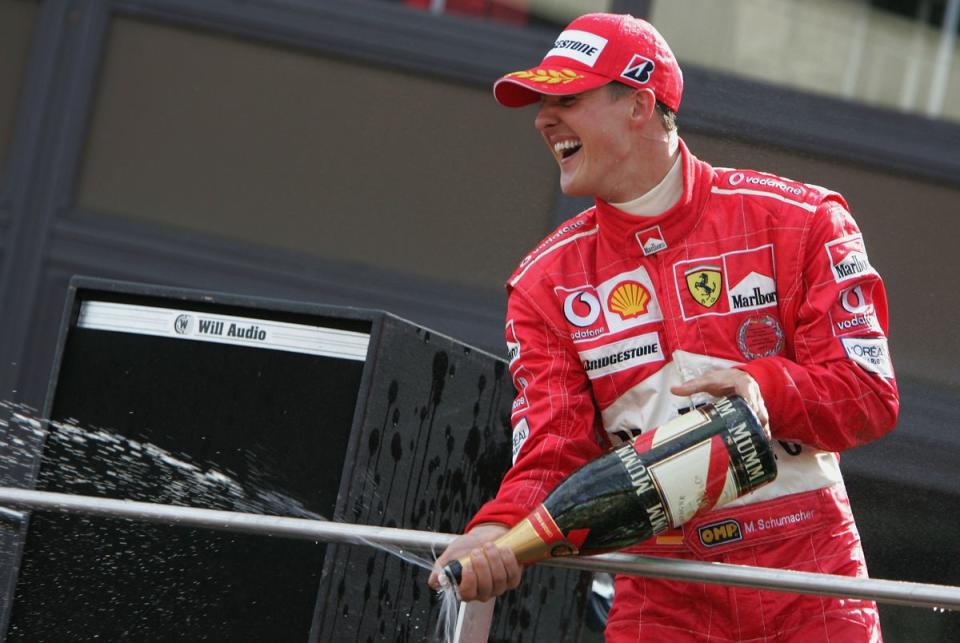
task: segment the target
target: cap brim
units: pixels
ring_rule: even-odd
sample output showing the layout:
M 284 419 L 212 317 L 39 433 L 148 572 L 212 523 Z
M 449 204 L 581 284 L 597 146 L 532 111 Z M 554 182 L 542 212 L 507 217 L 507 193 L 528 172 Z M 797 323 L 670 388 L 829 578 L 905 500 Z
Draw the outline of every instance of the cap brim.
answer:
M 522 107 L 539 101 L 542 95 L 569 95 L 591 90 L 609 83 L 610 79 L 604 76 L 572 69 L 548 67 L 542 65 L 531 69 L 515 72 L 505 75 L 495 82 L 493 88 L 495 99 L 502 105 L 509 107 Z

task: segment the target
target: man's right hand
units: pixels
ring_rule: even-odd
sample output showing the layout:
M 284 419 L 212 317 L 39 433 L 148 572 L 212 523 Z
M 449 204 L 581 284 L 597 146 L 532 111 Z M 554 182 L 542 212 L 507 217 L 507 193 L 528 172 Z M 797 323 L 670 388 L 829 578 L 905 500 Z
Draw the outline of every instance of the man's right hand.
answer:
M 427 583 L 435 590 L 440 588 L 439 579 L 442 569 L 449 561 L 469 555 L 471 563 L 464 565 L 459 590 L 461 598 L 465 601 L 479 600 L 485 602 L 517 587 L 521 579 L 521 567 L 512 551 L 506 548 L 499 549 L 492 542 L 509 530 L 506 526 L 495 523 L 479 524 L 469 532 L 456 538 L 437 560 Z

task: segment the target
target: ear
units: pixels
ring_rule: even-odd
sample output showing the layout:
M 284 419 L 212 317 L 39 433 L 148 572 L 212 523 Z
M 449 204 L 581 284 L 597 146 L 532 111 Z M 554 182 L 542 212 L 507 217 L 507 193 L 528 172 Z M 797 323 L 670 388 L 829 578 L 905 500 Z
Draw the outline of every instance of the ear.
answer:
M 649 89 L 637 89 L 632 96 L 631 119 L 637 126 L 643 126 L 655 116 L 656 97 L 653 91 Z

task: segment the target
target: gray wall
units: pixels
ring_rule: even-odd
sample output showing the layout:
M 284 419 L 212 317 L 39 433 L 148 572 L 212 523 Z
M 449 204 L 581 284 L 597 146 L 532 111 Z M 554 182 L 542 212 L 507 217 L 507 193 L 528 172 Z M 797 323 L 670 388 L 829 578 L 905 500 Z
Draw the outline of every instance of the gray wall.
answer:
M 383 309 L 502 355 L 503 280 L 528 248 L 581 205 L 557 194 L 556 170 L 532 127 L 533 112 L 497 109 L 488 84 L 500 73 L 535 61 L 555 34 L 422 13 L 381 2 L 122 0 L 0 0 L 0 302 L 0 395 L 40 406 L 44 398 L 67 280 L 74 274 Z M 913 539 L 912 525 L 897 521 L 898 505 L 878 503 L 871 490 L 883 488 L 956 503 L 960 374 L 960 344 L 952 325 L 960 314 L 960 299 L 953 288 L 960 189 L 960 127 L 775 88 L 689 67 L 680 131 L 696 154 L 716 164 L 759 168 L 843 191 L 865 233 L 873 262 L 884 274 L 890 294 L 892 351 L 904 393 L 901 424 L 890 438 L 844 456 L 844 466 L 870 516 L 894 539 Z M 883 563 L 885 543 L 874 541 L 875 575 L 910 573 Z M 933 634 L 944 621 L 930 615 L 918 625 L 893 610 L 900 622 Z M 960 583 L 957 573 L 941 566 L 933 574 L 941 582 Z M 914 549 L 936 551 L 938 541 L 920 538 Z

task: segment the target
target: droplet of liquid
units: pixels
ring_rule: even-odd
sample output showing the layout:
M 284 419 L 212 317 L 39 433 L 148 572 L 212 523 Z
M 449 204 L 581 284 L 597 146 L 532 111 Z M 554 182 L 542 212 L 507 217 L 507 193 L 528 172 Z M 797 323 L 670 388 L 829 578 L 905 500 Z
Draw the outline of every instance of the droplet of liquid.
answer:
M 394 460 L 398 462 L 401 460 L 403 453 L 402 445 L 402 441 L 400 433 L 395 433 L 393 438 L 391 442 L 391 454 Z

